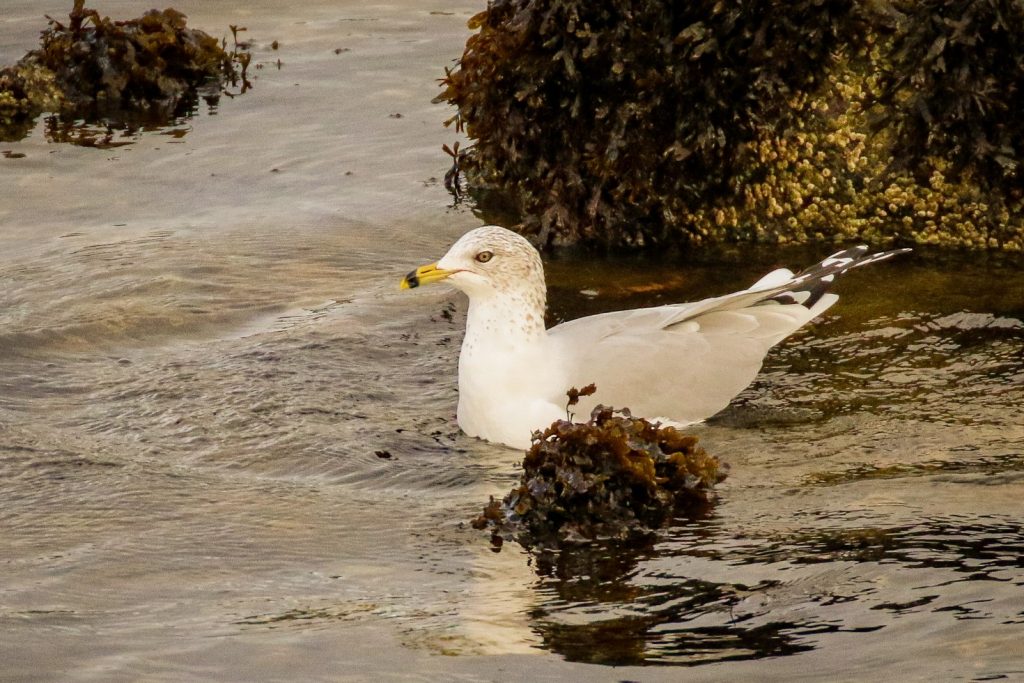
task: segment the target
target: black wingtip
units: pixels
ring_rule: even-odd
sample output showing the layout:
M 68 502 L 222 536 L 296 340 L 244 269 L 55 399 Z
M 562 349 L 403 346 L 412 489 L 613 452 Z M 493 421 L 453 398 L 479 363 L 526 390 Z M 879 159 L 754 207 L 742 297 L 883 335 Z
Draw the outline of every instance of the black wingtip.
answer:
M 844 274 L 851 269 L 889 259 L 894 256 L 910 252 L 912 248 L 900 248 L 867 255 L 868 247 L 863 244 L 838 252 L 797 274 L 794 279 L 800 282 L 791 290 L 779 294 L 767 300 L 785 304 L 801 304 L 810 310 L 826 293 L 836 277 Z

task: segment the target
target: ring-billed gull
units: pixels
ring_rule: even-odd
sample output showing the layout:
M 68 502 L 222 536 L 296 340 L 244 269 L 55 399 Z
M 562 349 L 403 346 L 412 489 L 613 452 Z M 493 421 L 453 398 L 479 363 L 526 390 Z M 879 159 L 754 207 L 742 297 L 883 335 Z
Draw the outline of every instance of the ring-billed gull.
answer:
M 402 289 L 447 280 L 470 297 L 466 328 L 459 361 L 458 424 L 466 434 L 517 448 L 529 447 L 533 430 L 542 429 L 566 415 L 566 390 L 596 384 L 596 395 L 582 399 L 576 410 L 585 416 L 596 403 L 629 408 L 634 415 L 679 425 L 698 422 L 720 411 L 755 378 L 769 349 L 834 304 L 839 298 L 826 290 L 836 275 L 910 250 L 902 249 L 868 255 L 864 245 L 841 251 L 798 274 L 786 269 L 772 271 L 746 290 L 701 301 L 606 313 L 582 318 L 545 329 L 546 282 L 539 253 L 525 238 L 500 226 L 484 226 L 466 233 L 438 262 L 417 268 L 402 280 Z

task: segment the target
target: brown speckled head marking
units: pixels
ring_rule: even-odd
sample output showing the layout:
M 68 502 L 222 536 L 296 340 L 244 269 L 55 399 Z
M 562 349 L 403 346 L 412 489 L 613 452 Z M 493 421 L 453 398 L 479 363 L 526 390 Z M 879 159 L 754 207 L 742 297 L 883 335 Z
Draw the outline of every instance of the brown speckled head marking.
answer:
M 481 325 L 493 332 L 532 336 L 544 333 L 544 311 L 546 304 L 546 287 L 542 262 L 539 254 L 529 241 L 514 232 L 498 226 L 483 226 L 467 233 L 455 243 L 438 263 L 438 267 L 455 272 L 449 281 L 469 295 L 471 310 L 488 314 L 479 316 Z M 483 260 L 476 258 L 483 253 L 492 254 Z

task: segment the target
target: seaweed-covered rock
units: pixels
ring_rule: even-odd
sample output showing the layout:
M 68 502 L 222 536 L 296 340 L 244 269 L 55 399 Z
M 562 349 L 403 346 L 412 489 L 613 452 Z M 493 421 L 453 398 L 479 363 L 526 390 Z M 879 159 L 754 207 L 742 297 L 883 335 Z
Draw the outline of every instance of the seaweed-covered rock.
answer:
M 556 546 L 565 542 L 643 537 L 679 516 L 704 510 L 714 501 L 714 485 L 725 478 L 725 466 L 698 446 L 696 437 L 611 408 L 596 406 L 586 424 L 560 420 L 536 435 L 524 458 L 521 483 L 499 502 L 493 498 L 473 524 L 477 528 L 491 528 L 496 543 L 511 537 L 526 546 Z
M 187 28 L 185 15 L 175 9 L 152 10 L 133 20 L 115 21 L 84 7 L 84 0 L 75 0 L 67 25 L 54 19 L 43 33 L 40 48 L 29 53 L 14 66 L 0 70 L 0 139 L 20 139 L 41 111 L 56 112 L 65 117 L 98 120 L 164 122 L 187 111 L 197 100 L 199 87 L 241 81 L 243 90 L 249 86 L 244 74 L 251 55 L 237 46 L 230 54 L 221 42 L 197 29 Z
M 902 11 L 881 79 L 879 101 L 887 106 L 879 114 L 878 126 L 886 125 L 892 130 L 894 159 L 926 178 L 933 174 L 935 158 L 948 160 L 956 174 L 968 170 L 979 183 L 1004 190 L 1019 199 L 1024 191 L 1024 121 L 1019 113 L 1024 111 L 1024 2 L 1003 0 L 918 0 L 898 3 Z
M 762 128 L 786 124 L 800 111 L 799 94 L 813 88 L 823 78 L 838 46 L 858 35 L 854 0 L 801 0 L 785 3 L 694 2 L 669 4 L 659 0 L 619 0 L 596 3 L 579 0 L 497 0 L 469 23 L 480 31 L 470 38 L 457 69 L 447 74 L 442 98 L 457 106 L 456 122 L 475 142 L 468 169 L 479 183 L 514 192 L 526 215 L 537 215 L 525 225 L 540 241 L 634 243 L 664 240 L 676 225 L 672 217 L 707 195 L 726 192 L 744 147 L 757 139 Z
M 580 0 L 497 0 L 471 20 L 472 35 L 456 68 L 445 73 L 441 98 L 458 108 L 451 122 L 474 142 L 456 160 L 485 214 L 495 210 L 513 214 L 521 230 L 542 246 L 573 243 L 625 246 L 740 240 L 770 242 L 837 241 L 899 242 L 1024 251 L 1024 201 L 1020 193 L 1024 130 L 1014 117 L 1024 88 L 1024 41 L 1014 40 L 1024 24 L 1024 4 L 999 0 L 953 0 L 857 2 L 812 0 L 782 3 L 637 0 L 591 3 Z
M 24 62 L 12 67 L 0 68 L 0 140 L 17 140 L 25 136 L 31 128 L 38 113 L 44 111 L 55 111 L 61 107 L 63 100 L 60 88 L 56 84 L 55 74 L 50 70 L 30 62 Z

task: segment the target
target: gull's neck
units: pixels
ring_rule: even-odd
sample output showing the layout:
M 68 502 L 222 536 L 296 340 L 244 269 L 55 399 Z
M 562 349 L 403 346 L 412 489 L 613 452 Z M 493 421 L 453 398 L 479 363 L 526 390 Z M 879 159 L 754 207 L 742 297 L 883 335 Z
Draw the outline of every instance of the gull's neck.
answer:
M 482 293 L 470 298 L 467 320 L 464 350 L 470 349 L 478 342 L 486 343 L 489 347 L 513 350 L 529 346 L 546 337 L 544 318 L 546 298 L 545 287 L 523 287 L 507 291 Z
M 533 430 L 549 424 L 562 414 L 562 410 L 550 401 L 550 397 L 559 394 L 563 383 L 558 359 L 550 353 L 550 342 L 544 326 L 546 291 L 542 269 L 536 257 L 537 268 L 518 273 L 475 291 L 466 291 L 470 298 L 465 335 L 459 359 L 459 388 L 458 423 L 467 434 L 521 448 L 528 447 Z

